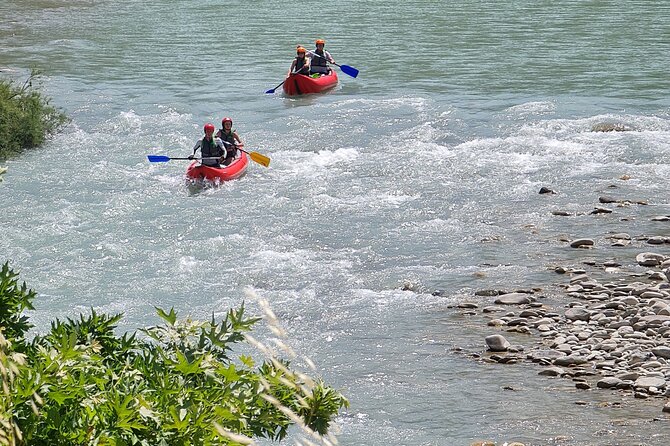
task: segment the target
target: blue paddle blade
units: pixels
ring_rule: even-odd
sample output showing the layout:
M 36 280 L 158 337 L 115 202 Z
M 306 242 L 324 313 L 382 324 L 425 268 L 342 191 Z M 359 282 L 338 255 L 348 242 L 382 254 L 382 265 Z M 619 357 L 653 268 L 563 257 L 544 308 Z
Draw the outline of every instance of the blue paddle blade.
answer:
M 147 157 L 149 161 L 150 162 L 155 163 L 162 162 L 166 162 L 170 161 L 170 157 L 166 156 L 154 155 L 148 155 Z
M 268 90 L 264 93 L 269 94 L 273 94 L 275 91 L 275 89 L 271 89 L 269 90 Z
M 360 71 L 355 68 L 347 65 L 341 65 L 340 68 L 343 72 L 355 78 L 358 76 L 359 72 Z

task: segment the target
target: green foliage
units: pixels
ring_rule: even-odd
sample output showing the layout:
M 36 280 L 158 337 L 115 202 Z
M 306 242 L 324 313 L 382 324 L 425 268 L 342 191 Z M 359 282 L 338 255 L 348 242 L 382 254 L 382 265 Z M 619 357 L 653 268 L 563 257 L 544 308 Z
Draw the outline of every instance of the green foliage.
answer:
M 246 334 L 259 319 L 246 316 L 244 305 L 237 309 L 231 309 L 222 321 L 204 322 L 179 318 L 174 310 L 155 309 L 163 324 L 147 328 L 131 335 L 115 336 L 114 330 L 122 315 L 106 316 L 92 310 L 90 316 L 53 322 L 48 334 L 34 338 L 29 345 L 22 338 L 29 324 L 18 313 L 30 307 L 35 293 L 18 286 L 16 274 L 5 263 L 0 299 L 9 309 L 0 321 L 0 371 L 13 370 L 11 374 L 2 372 L 2 389 L 9 389 L 0 403 L 0 445 L 219 445 L 240 444 L 244 438 L 263 437 L 282 440 L 293 423 L 304 425 L 308 432 L 327 433 L 330 421 L 348 402 L 339 392 L 290 369 L 288 363 L 272 357 L 257 366 L 252 356 L 233 356 L 233 344 L 246 341 Z M 25 355 L 13 352 L 11 341 L 3 342 L 2 332 L 11 329 L 23 344 Z
M 55 132 L 68 121 L 66 116 L 50 105 L 50 101 L 37 91 L 33 90 L 33 83 L 38 81 L 40 75 L 38 71 L 33 70 L 27 80 L 20 86 L 9 80 L 0 80 L 0 159 L 5 159 L 26 149 L 39 146 L 44 142 L 46 136 Z
M 0 327 L 4 332 L 4 336 L 10 341 L 22 343 L 26 332 L 32 327 L 26 316 L 22 314 L 25 309 L 33 309 L 32 302 L 36 295 L 33 290 L 29 290 L 24 281 L 20 286 L 17 273 L 10 269 L 8 262 L 6 262 L 0 271 Z

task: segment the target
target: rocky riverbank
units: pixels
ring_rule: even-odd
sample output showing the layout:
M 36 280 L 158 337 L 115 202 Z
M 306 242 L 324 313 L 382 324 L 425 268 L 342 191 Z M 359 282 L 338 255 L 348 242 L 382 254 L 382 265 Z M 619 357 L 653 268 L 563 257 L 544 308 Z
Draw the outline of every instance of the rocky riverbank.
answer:
M 670 260 L 670 236 L 631 236 L 625 232 L 607 234 L 608 246 L 598 245 L 597 249 L 617 249 L 635 242 L 641 246 L 639 252 L 626 260 L 598 262 L 587 256 L 576 266 L 556 265 L 552 267 L 557 275 L 557 284 L 544 288 L 511 291 L 491 289 L 478 290 L 471 299 L 462 299 L 454 308 L 463 316 L 480 317 L 489 334 L 482 340 L 486 350 L 478 352 L 461 351 L 477 360 L 501 364 L 530 363 L 538 365 L 540 375 L 573 380 L 575 388 L 587 391 L 613 391 L 630 401 L 629 395 L 639 399 L 658 398 L 659 416 L 668 417 L 661 412 L 670 413 Z M 590 251 L 597 244 L 591 238 L 564 240 L 567 249 Z M 526 341 L 516 344 L 510 343 L 505 336 L 513 337 L 507 333 L 515 333 L 514 338 L 518 343 L 520 333 L 528 336 Z M 654 221 L 670 221 L 670 215 L 648 217 Z M 609 199 L 601 196 L 600 203 L 611 203 Z M 604 208 L 595 208 L 602 214 Z

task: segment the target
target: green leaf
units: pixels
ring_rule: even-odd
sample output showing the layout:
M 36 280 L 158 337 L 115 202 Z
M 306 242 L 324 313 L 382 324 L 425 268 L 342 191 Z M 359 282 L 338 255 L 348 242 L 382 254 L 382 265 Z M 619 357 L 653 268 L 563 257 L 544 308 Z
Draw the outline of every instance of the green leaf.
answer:
M 251 356 L 245 355 L 240 355 L 239 358 L 241 362 L 245 365 L 250 368 L 252 368 L 255 366 L 255 362 Z
M 169 313 L 166 313 L 165 311 L 158 307 L 154 307 L 156 310 L 158 315 L 172 326 L 174 326 L 175 323 L 177 319 L 177 315 L 173 308 L 171 308 Z

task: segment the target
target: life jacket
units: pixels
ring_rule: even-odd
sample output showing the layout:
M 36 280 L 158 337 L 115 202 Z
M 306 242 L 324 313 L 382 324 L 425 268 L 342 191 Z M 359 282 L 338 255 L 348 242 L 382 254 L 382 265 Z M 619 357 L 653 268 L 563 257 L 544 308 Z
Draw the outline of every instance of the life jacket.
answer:
M 305 57 L 300 58 L 296 56 L 296 62 L 294 70 L 295 73 L 300 73 L 303 67 L 306 66 L 307 62 L 307 58 Z
M 219 137 L 224 143 L 224 145 L 227 151 L 227 158 L 231 158 L 237 155 L 236 141 L 234 137 L 235 129 L 231 129 L 230 133 L 226 134 L 223 128 L 218 131 Z
M 311 66 L 326 67 L 327 67 L 327 60 L 328 56 L 326 51 L 324 50 L 321 54 L 318 50 L 318 49 L 313 51 L 313 53 L 318 55 L 319 56 L 312 57 L 311 60 Z
M 201 141 L 201 146 L 200 146 L 202 158 L 215 157 L 220 157 L 224 155 L 224 151 L 217 145 L 215 136 L 210 141 L 204 136 Z M 203 165 L 207 165 L 214 166 L 218 165 L 218 160 L 207 160 L 203 159 L 202 162 Z

